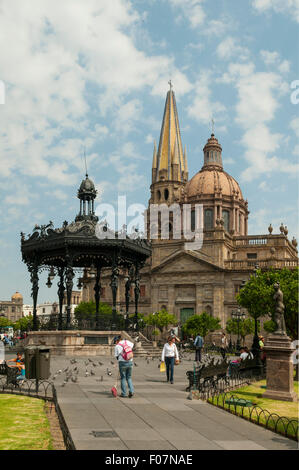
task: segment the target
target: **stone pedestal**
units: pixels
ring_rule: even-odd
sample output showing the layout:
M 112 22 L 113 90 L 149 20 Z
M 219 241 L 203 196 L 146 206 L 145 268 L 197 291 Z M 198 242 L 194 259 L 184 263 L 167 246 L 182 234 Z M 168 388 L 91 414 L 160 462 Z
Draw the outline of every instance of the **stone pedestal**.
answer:
M 266 361 L 267 372 L 266 376 L 267 382 L 267 389 L 262 397 L 279 400 L 290 401 L 294 402 L 298 400 L 298 398 L 294 391 L 293 374 L 293 364 L 291 358 L 294 348 L 292 347 L 290 338 L 286 335 L 274 334 L 270 334 L 267 339 L 264 349 L 267 357 Z

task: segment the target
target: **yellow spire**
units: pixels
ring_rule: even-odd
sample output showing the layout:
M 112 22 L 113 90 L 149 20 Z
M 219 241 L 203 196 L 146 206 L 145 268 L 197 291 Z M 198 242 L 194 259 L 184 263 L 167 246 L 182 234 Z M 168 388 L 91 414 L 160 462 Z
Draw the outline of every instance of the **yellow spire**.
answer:
M 185 165 L 183 152 L 176 103 L 175 96 L 173 91 L 171 81 L 170 83 L 170 89 L 167 94 L 162 125 L 159 146 L 157 156 L 157 170 L 156 181 L 160 180 L 162 175 L 165 180 L 172 180 L 172 165 L 174 164 L 178 165 L 178 174 L 175 181 L 183 181 L 183 173 L 185 170 Z
M 188 169 L 187 156 L 186 146 L 185 145 L 184 154 L 184 160 L 185 168 L 185 172 L 188 173 Z
M 152 168 L 155 169 L 157 168 L 157 153 L 156 142 L 154 139 L 154 146 L 153 157 L 153 161 Z

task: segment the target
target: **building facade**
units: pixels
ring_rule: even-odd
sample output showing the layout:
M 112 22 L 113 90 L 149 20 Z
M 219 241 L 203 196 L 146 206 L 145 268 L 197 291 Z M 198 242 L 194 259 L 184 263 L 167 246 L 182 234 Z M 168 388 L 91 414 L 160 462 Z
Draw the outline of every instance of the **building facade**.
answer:
M 154 145 L 151 192 L 147 217 L 147 234 L 152 242 L 152 256 L 142 271 L 140 287 L 140 313 L 151 313 L 166 307 L 169 313 L 174 313 L 182 325 L 192 314 L 200 314 L 204 311 L 220 319 L 223 329 L 233 309 L 237 307 L 236 297 L 243 280 L 247 281 L 257 265 L 263 270 L 286 267 L 292 269 L 298 266 L 297 240 L 288 240 L 287 228 L 282 224 L 277 233 L 273 233 L 273 228 L 270 223 L 267 234 L 255 235 L 248 235 L 248 221 L 249 215 L 248 204 L 237 181 L 223 169 L 221 145 L 213 132 L 203 148 L 202 168 L 189 180 L 187 154 L 182 145 L 178 115 L 174 91 L 170 89 L 167 94 L 158 149 Z M 202 246 L 187 242 L 183 231 L 184 211 L 185 205 L 190 205 L 189 220 L 191 231 L 201 222 L 203 227 Z M 103 273 L 101 284 L 101 301 L 112 302 L 109 286 L 110 275 Z M 83 299 L 88 300 L 93 298 L 93 284 L 87 273 L 83 289 Z M 169 214 L 169 219 L 160 216 L 155 220 L 149 215 L 154 204 Z M 119 298 L 124 300 L 124 278 L 120 272 L 119 283 Z M 125 304 L 118 300 L 119 311 L 125 311 Z M 196 215 L 198 210 L 199 220 Z
M 10 301 L 0 301 L 0 316 L 4 317 L 13 322 L 15 322 L 20 319 L 23 315 L 23 297 L 19 292 L 15 292 L 17 293 L 13 294 Z

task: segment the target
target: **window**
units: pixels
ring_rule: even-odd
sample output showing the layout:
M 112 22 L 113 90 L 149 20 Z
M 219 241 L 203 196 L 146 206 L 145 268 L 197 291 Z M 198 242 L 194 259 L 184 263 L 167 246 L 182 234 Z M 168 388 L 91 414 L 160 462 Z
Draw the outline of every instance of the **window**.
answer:
M 240 291 L 240 284 L 235 284 L 234 287 L 234 296 L 236 296 Z
M 195 211 L 194 208 L 191 212 L 191 231 L 195 231 Z
M 239 233 L 242 233 L 242 214 L 239 214 Z
M 230 219 L 230 214 L 228 210 L 224 210 L 222 211 L 222 215 L 224 222 L 224 229 L 227 231 L 229 231 Z
M 145 297 L 146 291 L 146 287 L 145 285 L 141 285 L 140 288 L 140 295 L 141 297 Z
M 160 202 L 161 197 L 161 193 L 159 189 L 157 192 L 157 197 Z
M 15 313 L 16 309 L 16 307 L 14 306 L 12 306 L 12 313 Z
M 42 313 L 45 313 L 46 311 L 46 309 L 44 308 L 42 308 Z
M 247 253 L 247 258 L 250 259 L 257 259 L 257 253 Z
M 164 199 L 167 201 L 169 197 L 169 191 L 170 190 L 166 189 L 164 191 Z
M 204 225 L 205 229 L 212 229 L 213 227 L 213 209 L 206 209 L 204 213 Z

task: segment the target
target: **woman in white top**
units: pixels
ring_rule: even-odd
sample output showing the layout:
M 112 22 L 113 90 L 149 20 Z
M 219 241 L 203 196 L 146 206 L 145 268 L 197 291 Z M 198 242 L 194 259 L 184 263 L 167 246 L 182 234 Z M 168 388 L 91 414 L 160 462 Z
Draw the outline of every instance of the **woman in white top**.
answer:
M 177 348 L 175 342 L 176 340 L 174 336 L 168 336 L 168 341 L 164 346 L 162 353 L 161 362 L 165 362 L 166 368 L 167 382 L 169 382 L 169 380 L 172 385 L 173 383 L 174 362 L 179 363 L 179 357 Z

